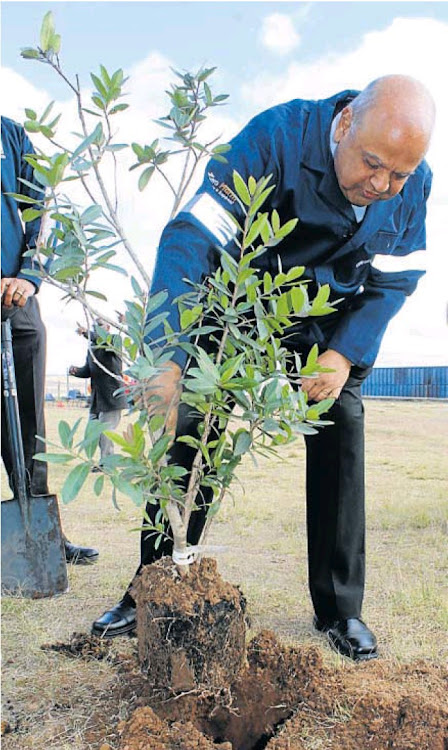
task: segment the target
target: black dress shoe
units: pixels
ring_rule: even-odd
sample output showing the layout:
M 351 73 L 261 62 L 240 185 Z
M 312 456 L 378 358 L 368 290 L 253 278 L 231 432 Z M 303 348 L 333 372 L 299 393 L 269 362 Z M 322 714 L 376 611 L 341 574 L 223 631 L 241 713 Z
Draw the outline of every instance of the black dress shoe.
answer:
M 335 651 L 355 661 L 363 661 L 377 658 L 378 654 L 377 649 L 377 642 L 373 633 L 361 619 L 357 618 L 344 619 L 332 621 L 320 619 L 316 616 L 313 622 L 315 628 L 319 631 L 327 634 L 331 645 Z
M 103 637 L 113 637 L 128 634 L 130 635 L 135 632 L 136 626 L 136 609 L 135 605 L 131 605 L 125 601 L 121 600 L 116 606 L 107 611 L 98 619 L 93 623 L 91 632 L 95 635 Z
M 91 564 L 97 561 L 99 554 L 98 549 L 74 545 L 66 539 L 64 540 L 65 556 L 66 562 L 76 565 L 77 564 Z

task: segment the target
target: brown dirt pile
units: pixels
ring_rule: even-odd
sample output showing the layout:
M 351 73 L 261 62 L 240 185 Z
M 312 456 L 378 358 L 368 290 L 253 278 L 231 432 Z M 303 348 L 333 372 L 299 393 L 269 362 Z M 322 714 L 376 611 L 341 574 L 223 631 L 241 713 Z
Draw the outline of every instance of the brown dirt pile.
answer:
M 340 669 L 324 666 L 320 649 L 314 646 L 298 648 L 282 647 L 271 632 L 262 632 L 249 645 L 247 667 L 227 690 L 223 689 L 220 693 L 192 693 L 175 697 L 151 693 L 144 677 L 133 670 L 132 690 L 139 694 L 140 707 L 123 727 L 119 750 L 207 750 L 218 745 L 233 750 L 362 750 L 448 750 L 448 669 L 423 663 L 400 666 L 376 662 L 359 665 L 346 664 Z

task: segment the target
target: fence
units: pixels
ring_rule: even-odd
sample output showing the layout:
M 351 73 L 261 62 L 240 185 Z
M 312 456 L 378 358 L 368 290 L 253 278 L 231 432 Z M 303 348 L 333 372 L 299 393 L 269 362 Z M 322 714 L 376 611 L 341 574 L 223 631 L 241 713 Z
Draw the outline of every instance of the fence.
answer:
M 396 367 L 374 368 L 372 372 L 361 387 L 363 396 L 401 398 L 433 398 L 448 399 L 448 366 L 435 366 L 433 367 Z

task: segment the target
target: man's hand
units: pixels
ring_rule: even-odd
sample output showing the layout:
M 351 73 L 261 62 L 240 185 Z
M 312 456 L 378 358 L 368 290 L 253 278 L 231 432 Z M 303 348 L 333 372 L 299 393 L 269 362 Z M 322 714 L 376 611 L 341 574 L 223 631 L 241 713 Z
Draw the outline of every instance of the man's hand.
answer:
M 78 369 L 77 367 L 72 365 L 72 366 L 69 367 L 69 375 L 76 375 Z
M 36 288 L 31 282 L 20 278 L 1 278 L 1 291 L 2 303 L 5 307 L 10 308 L 13 306 L 25 307 L 27 299 L 35 294 Z
M 81 335 L 87 337 L 87 335 L 88 331 L 86 327 L 83 326 L 79 323 L 77 323 L 76 333 L 79 335 Z
M 337 399 L 348 378 L 351 367 L 351 362 L 337 351 L 329 349 L 321 354 L 317 360 L 318 364 L 323 367 L 332 368 L 333 372 L 320 373 L 317 378 L 302 379 L 301 387 L 304 392 L 308 394 L 308 400 L 317 402 L 329 398 Z
M 179 403 L 181 392 L 181 387 L 180 383 L 182 372 L 180 366 L 173 362 L 168 362 L 163 365 L 163 372 L 156 376 L 143 382 L 137 390 L 137 394 L 134 399 L 137 406 L 141 408 L 145 407 L 150 415 L 160 414 L 165 417 L 165 431 L 170 434 L 174 435 L 176 430 Z

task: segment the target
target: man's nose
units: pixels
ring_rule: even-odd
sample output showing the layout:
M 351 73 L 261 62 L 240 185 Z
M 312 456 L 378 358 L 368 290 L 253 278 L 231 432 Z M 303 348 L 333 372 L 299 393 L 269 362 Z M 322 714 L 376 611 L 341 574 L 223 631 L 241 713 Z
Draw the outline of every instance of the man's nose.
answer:
M 378 171 L 371 176 L 370 180 L 371 184 L 375 191 L 379 194 L 384 193 L 388 191 L 390 186 L 390 176 L 384 171 Z

